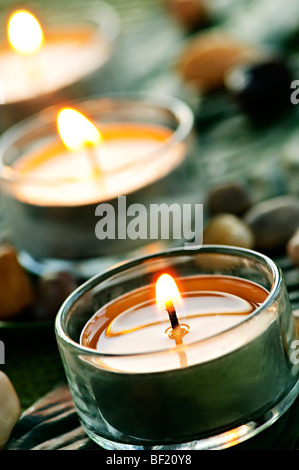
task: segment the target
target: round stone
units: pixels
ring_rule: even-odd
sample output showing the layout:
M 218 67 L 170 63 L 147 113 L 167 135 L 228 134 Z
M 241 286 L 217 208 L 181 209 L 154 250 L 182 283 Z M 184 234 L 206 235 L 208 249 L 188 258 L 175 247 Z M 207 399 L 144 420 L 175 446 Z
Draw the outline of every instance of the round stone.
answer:
M 32 306 L 34 293 L 32 284 L 29 276 L 18 262 L 17 253 L 15 248 L 7 243 L 0 246 L 0 287 L 1 291 L 0 302 L 0 320 L 10 320 L 16 317 L 26 309 Z
M 35 298 L 34 315 L 35 319 L 48 320 L 53 320 L 62 304 L 71 293 L 78 287 L 78 283 L 70 273 L 61 271 L 62 272 L 56 272 L 45 274 L 40 278 L 37 286 L 37 290 Z
M 299 266 L 299 230 L 296 230 L 292 237 L 290 239 L 287 243 L 286 247 L 287 255 L 294 265 Z
M 178 61 L 178 70 L 183 80 L 201 93 L 209 93 L 220 89 L 224 87 L 224 78 L 227 71 L 235 64 L 242 62 L 248 58 L 255 56 L 258 53 L 250 47 L 237 40 L 228 34 L 222 33 L 209 32 L 200 34 L 190 40 Z
M 290 107 L 290 86 L 292 79 L 291 73 L 287 64 L 279 58 L 268 58 L 255 63 L 243 64 L 238 64 L 228 72 L 225 78 L 226 89 L 234 96 L 241 107 L 254 121 L 261 122 L 268 122 L 278 118 L 284 111 Z
M 21 414 L 21 407 L 19 399 L 14 387 L 6 374 L 0 371 L 0 404 L 1 402 L 0 411 L 0 449 L 3 449 L 9 438 L 13 429 Z
M 249 194 L 247 190 L 244 186 L 237 183 L 223 183 L 212 188 L 208 194 L 206 202 L 208 210 L 211 215 L 222 213 L 230 213 L 239 216 L 245 213 L 251 206 L 251 202 Z
M 261 249 L 271 250 L 285 247 L 288 241 L 299 226 L 299 199 L 289 196 L 280 196 L 259 203 L 254 206 L 245 214 L 244 219 L 245 223 L 251 228 L 256 242 L 256 248 Z
M 248 227 L 242 220 L 231 214 L 220 214 L 215 216 L 210 220 L 205 228 L 203 235 L 203 240 L 204 244 L 214 244 L 234 246 L 246 248 L 250 249 L 254 247 L 254 238 L 251 231 Z
M 164 0 L 165 5 L 170 13 L 181 26 L 190 31 L 195 31 L 203 25 L 208 22 L 209 18 L 209 14 L 206 2 L 202 0 Z

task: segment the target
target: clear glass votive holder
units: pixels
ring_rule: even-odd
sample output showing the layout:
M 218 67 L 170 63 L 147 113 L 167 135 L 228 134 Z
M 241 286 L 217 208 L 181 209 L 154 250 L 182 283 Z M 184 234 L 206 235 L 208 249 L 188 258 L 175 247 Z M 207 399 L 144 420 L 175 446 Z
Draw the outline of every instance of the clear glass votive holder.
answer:
M 146 213 L 144 223 L 150 224 L 150 205 L 160 203 L 167 204 L 189 202 L 188 195 L 193 193 L 192 183 L 194 174 L 192 148 L 193 114 L 189 106 L 176 98 L 149 94 L 119 93 L 67 103 L 79 111 L 101 130 L 107 133 L 108 151 L 103 150 L 103 169 L 98 177 L 91 180 L 82 178 L 80 173 L 71 179 L 70 175 L 50 177 L 48 172 L 38 176 L 20 172 L 15 168 L 24 157 L 37 161 L 45 155 L 55 156 L 57 164 L 63 158 L 68 158 L 70 173 L 76 166 L 76 152 L 70 152 L 62 143 L 57 130 L 57 115 L 62 106 L 54 106 L 14 126 L 4 133 L 0 141 L 0 153 L 1 163 L 0 172 L 4 214 L 11 236 L 19 251 L 22 264 L 30 271 L 40 274 L 46 270 L 62 268 L 74 271 L 86 279 L 98 272 L 101 267 L 108 267 L 121 260 L 134 256 L 129 253 L 148 252 L 149 246 L 172 243 L 171 235 L 163 241 L 159 235 L 155 238 L 148 236 L 132 239 L 126 234 L 120 237 L 115 228 L 115 236 L 96 237 L 96 225 L 100 219 L 95 212 L 99 204 L 109 204 L 115 212 L 115 225 L 121 217 L 125 218 L 127 208 L 135 203 L 143 205 Z M 125 196 L 126 207 L 120 205 L 120 196 Z M 117 146 L 117 157 L 114 164 L 113 153 Z M 101 154 L 101 142 L 96 150 Z M 127 227 L 125 219 L 122 223 L 125 231 Z M 88 163 L 87 151 L 83 158 Z M 130 133 L 134 136 L 126 138 L 126 133 Z M 135 145 L 141 147 L 137 152 Z M 135 130 L 138 135 L 134 137 Z
M 66 301 L 57 315 L 55 329 L 59 349 L 70 389 L 81 424 L 90 438 L 106 449 L 177 450 L 224 449 L 243 443 L 267 431 L 288 411 L 298 395 L 299 366 L 293 355 L 296 342 L 296 330 L 288 296 L 281 270 L 271 259 L 254 251 L 232 247 L 207 245 L 200 247 L 175 248 L 149 256 L 130 260 L 92 278 L 79 287 Z M 175 273 L 175 279 L 182 283 L 191 277 L 212 276 L 227 276 L 235 282 L 249 281 L 267 290 L 266 300 L 252 313 L 232 326 L 185 345 L 184 352 L 192 360 L 188 366 L 169 365 L 176 354 L 176 347 L 158 350 L 153 339 L 152 348 L 131 355 L 127 351 L 110 354 L 82 345 L 80 338 L 85 324 L 100 308 L 105 321 L 105 311 L 121 296 L 134 296 L 138 290 L 152 285 L 154 279 L 164 272 Z

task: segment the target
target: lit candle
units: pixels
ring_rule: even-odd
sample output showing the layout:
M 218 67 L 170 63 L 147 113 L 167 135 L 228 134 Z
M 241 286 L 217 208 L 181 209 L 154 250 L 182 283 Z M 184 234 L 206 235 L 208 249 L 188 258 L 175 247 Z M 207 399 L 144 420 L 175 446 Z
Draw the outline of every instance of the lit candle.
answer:
M 148 157 L 157 151 L 168 142 L 172 134 L 171 130 L 163 127 L 131 123 L 122 123 L 102 124 L 100 133 L 83 115 L 79 115 L 74 111 L 62 121 L 62 112 L 59 129 L 61 134 L 68 133 L 69 139 L 65 140 L 68 149 L 62 146 L 57 138 L 54 144 L 37 149 L 39 150 L 23 156 L 12 168 L 22 177 L 45 179 L 51 183 L 45 186 L 39 185 L 31 190 L 27 186 L 16 195 L 25 202 L 35 205 L 65 206 L 82 205 L 109 200 L 120 194 L 127 194 L 142 187 L 163 176 L 181 163 L 185 156 L 183 146 L 173 151 L 163 153 L 162 157 L 154 161 Z M 94 134 L 90 138 L 89 131 Z M 101 141 L 101 145 L 97 145 L 97 141 Z M 90 124 L 84 127 L 85 122 Z
M 111 200 L 119 195 L 128 194 L 141 188 L 166 175 L 180 164 L 185 159 L 185 149 L 183 145 L 179 145 L 176 149 L 167 150 L 167 144 L 173 133 L 171 129 L 159 125 L 143 124 L 136 122 L 120 123 L 116 122 L 99 124 L 100 132 L 85 116 L 73 109 L 63 109 L 58 114 L 58 133 L 52 142 L 26 153 L 10 168 L 4 169 L 4 176 L 10 176 L 11 172 L 16 172 L 21 177 L 38 181 L 45 184 L 23 185 L 17 193 L 17 197 L 25 203 L 37 206 L 74 206 L 98 203 Z M 165 152 L 158 158 L 153 159 L 150 157 L 161 149 L 166 146 Z
M 100 256 L 114 255 L 146 244 L 147 240 L 114 239 L 98 240 L 94 233 L 97 222 L 96 209 L 100 203 L 110 203 L 118 217 L 118 196 L 127 196 L 127 206 L 135 202 L 148 205 L 151 199 L 158 203 L 176 194 L 176 180 L 187 180 L 186 166 L 188 145 L 187 140 L 192 130 L 193 119 L 191 111 L 185 104 L 171 99 L 174 111 L 166 100 L 166 105 L 140 99 L 121 99 L 100 98 L 80 105 L 80 110 L 88 108 L 84 113 L 75 108 L 51 109 L 48 114 L 42 113 L 17 129 L 11 129 L 3 137 L 2 157 L 3 167 L 1 173 L 6 200 L 5 211 L 17 245 L 36 259 L 58 259 L 70 262 Z M 187 182 L 182 193 L 190 189 Z M 17 154 L 12 150 L 18 148 Z
M 292 343 L 296 336 L 294 323 L 281 274 L 273 262 L 258 253 L 231 247 L 203 246 L 202 248 L 170 250 L 130 261 L 92 278 L 71 295 L 58 314 L 56 321 L 56 332 L 59 348 L 82 425 L 86 431 L 96 442 L 110 449 L 136 448 L 151 449 L 192 449 L 229 447 L 249 438 L 270 426 L 290 407 L 298 394 L 299 366 L 291 361 Z M 178 328 L 180 333 L 179 342 L 174 332 Z
M 218 356 L 217 340 L 211 349 L 207 348 L 204 355 L 199 356 L 196 349 L 186 349 L 185 346 L 192 344 L 196 341 L 205 339 L 218 334 L 240 323 L 256 310 L 265 300 L 269 294 L 266 290 L 251 282 L 224 276 L 196 276 L 178 280 L 182 289 L 183 301 L 180 294 L 175 281 L 169 274 L 164 273 L 158 280 L 156 284 L 145 287 L 118 298 L 112 303 L 107 305 L 93 316 L 83 331 L 81 341 L 84 346 L 92 347 L 105 354 L 139 354 L 148 351 L 159 351 L 174 348 L 173 353 L 165 358 L 165 363 L 152 357 L 148 363 L 142 359 L 139 365 L 135 358 L 132 362 L 128 359 L 127 370 L 122 359 L 118 369 L 117 360 L 109 358 L 106 363 L 103 359 L 103 366 L 109 369 L 130 372 L 156 372 L 195 364 Z M 276 314 L 274 310 L 269 312 L 268 318 L 264 326 L 271 322 Z M 239 337 L 231 347 L 235 348 L 237 344 L 242 345 L 245 338 Z M 182 354 L 186 354 L 186 362 L 182 364 Z M 156 288 L 156 299 L 154 295 L 154 288 Z
M 82 12 L 81 19 L 76 19 L 77 15 L 70 20 L 65 20 L 61 23 L 58 15 L 54 24 L 51 23 L 51 15 L 41 14 L 45 24 L 41 25 L 40 21 L 32 12 L 25 10 L 15 11 L 8 20 L 7 27 L 7 42 L 3 41 L 0 45 L 1 95 L 2 116 L 8 120 L 2 120 L 1 126 L 5 128 L 24 117 L 40 110 L 56 101 L 61 100 L 60 92 L 64 89 L 64 97 L 74 95 L 77 84 L 88 78 L 106 62 L 111 54 L 111 48 L 118 31 L 118 19 L 113 9 L 103 8 L 101 20 L 111 22 L 111 38 L 104 32 L 93 17 L 90 22 L 86 20 L 86 14 Z M 99 5 L 99 13 L 102 7 Z

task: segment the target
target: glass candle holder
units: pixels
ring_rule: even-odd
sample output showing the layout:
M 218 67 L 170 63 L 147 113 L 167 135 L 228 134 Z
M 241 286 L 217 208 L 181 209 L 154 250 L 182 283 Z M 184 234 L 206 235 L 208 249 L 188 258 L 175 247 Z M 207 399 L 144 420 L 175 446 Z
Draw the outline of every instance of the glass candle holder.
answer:
M 292 357 L 296 332 L 288 296 L 281 271 L 272 260 L 261 254 L 241 248 L 207 245 L 200 248 L 175 248 L 150 256 L 134 259 L 96 276 L 86 282 L 67 299 L 57 315 L 55 329 L 59 348 L 67 379 L 82 426 L 93 440 L 106 449 L 222 449 L 241 443 L 269 428 L 288 410 L 298 395 L 298 366 Z M 177 316 L 184 333 L 181 344 L 174 343 L 169 332 L 169 320 L 156 316 L 154 281 L 163 273 L 171 273 L 178 285 L 185 311 Z M 247 309 L 248 303 L 258 291 L 263 293 L 254 310 Z M 173 300 L 174 307 L 178 308 L 178 300 Z
M 111 56 L 120 31 L 120 21 L 116 10 L 108 4 L 91 0 L 82 3 L 75 0 L 71 6 L 71 15 L 70 10 L 57 1 L 51 2 L 51 9 L 37 3 L 28 6 L 28 12 L 34 16 L 40 24 L 43 34 L 43 40 L 38 50 L 28 54 L 20 52 L 13 47 L 9 40 L 7 32 L 9 19 L 16 12 L 10 8 L 1 14 L 2 22 L 0 26 L 3 38 L 8 38 L 0 44 L 0 67 L 1 71 L 0 86 L 1 122 L 0 127 L 1 131 L 8 129 L 11 125 L 52 105 L 68 98 L 79 98 L 89 93 L 89 89 L 94 79 L 108 62 Z M 22 34 L 22 23 L 19 24 L 18 33 Z M 24 37 L 28 36 L 28 32 L 24 30 Z
M 20 260 L 28 270 L 38 273 L 59 267 L 76 271 L 85 278 L 91 277 L 103 267 L 110 266 L 120 260 L 130 258 L 129 253 L 141 253 L 160 242 L 160 238 L 141 237 L 133 239 L 128 236 L 117 233 L 96 236 L 97 223 L 104 218 L 96 215 L 99 204 L 105 204 L 115 216 L 112 222 L 116 224 L 122 218 L 122 227 L 126 231 L 126 211 L 136 203 L 144 207 L 144 223 L 149 223 L 151 203 L 182 203 L 192 191 L 192 142 L 193 114 L 186 104 L 175 98 L 142 94 L 115 94 L 110 96 L 96 97 L 72 103 L 72 107 L 87 117 L 100 132 L 102 139 L 93 154 L 99 163 L 99 175 L 90 175 L 89 150 L 69 151 L 62 142 L 57 129 L 57 116 L 61 106 L 48 109 L 11 128 L 3 135 L 0 143 L 1 167 L 1 181 L 3 197 L 3 210 L 12 239 L 20 251 Z M 166 239 L 160 243 L 168 244 L 173 241 Z M 71 126 L 72 134 L 77 133 Z

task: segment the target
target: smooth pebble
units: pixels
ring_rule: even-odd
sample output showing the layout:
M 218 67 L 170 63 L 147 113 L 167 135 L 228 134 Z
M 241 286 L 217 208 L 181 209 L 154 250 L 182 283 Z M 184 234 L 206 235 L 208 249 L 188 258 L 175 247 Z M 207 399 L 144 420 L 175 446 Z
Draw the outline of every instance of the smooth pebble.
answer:
M 286 247 L 287 255 L 294 265 L 299 266 L 299 230 L 296 230 L 295 232 L 287 243 Z
M 270 250 L 283 248 L 299 226 L 299 199 L 289 196 L 280 196 L 259 203 L 254 206 L 245 214 L 244 219 L 245 223 L 250 227 L 254 235 L 257 249 L 263 249 Z
M 230 67 L 234 64 L 239 63 L 257 54 L 257 52 L 250 46 L 246 45 L 225 33 L 208 32 L 200 34 L 190 40 L 178 61 L 178 71 L 183 80 L 193 86 L 202 93 L 208 93 L 219 89 L 223 87 L 225 74 Z
M 16 250 L 12 246 L 4 244 L 0 248 L 0 289 L 1 293 L 0 298 L 0 319 L 3 320 L 10 319 L 16 316 L 24 309 L 32 305 L 33 299 L 33 290 L 30 278 L 22 267 L 18 262 Z
M 230 213 L 239 216 L 245 213 L 251 206 L 251 201 L 249 193 L 247 189 L 243 185 L 236 183 L 225 183 L 212 187 L 208 193 L 206 202 L 208 210 L 211 215 L 222 213 Z
M 0 436 L 0 449 L 4 448 L 11 434 L 11 433 L 21 414 L 21 408 L 19 398 L 15 390 L 15 389 L 7 375 L 0 370 Z
M 205 228 L 203 236 L 204 244 L 214 244 L 234 246 L 246 248 L 250 249 L 254 247 L 254 238 L 251 231 L 243 221 L 237 217 L 231 214 L 220 214 L 215 216 L 210 220 Z
M 47 320 L 53 320 L 62 304 L 71 293 L 78 287 L 78 283 L 72 275 L 71 273 L 62 271 L 60 272 L 54 272 L 43 275 L 39 280 L 37 287 L 34 310 L 34 316 L 36 319 Z

